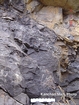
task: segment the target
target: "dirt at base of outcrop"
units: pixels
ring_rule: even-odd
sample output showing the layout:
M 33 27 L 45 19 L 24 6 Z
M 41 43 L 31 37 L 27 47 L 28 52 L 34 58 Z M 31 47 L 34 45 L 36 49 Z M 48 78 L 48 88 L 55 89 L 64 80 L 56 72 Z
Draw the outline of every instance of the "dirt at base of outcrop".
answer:
M 3 6 L 0 6 L 0 89 L 1 87 L 0 94 L 0 100 L 1 104 L 0 105 L 30 105 L 29 100 L 32 98 L 50 98 L 54 97 L 56 99 L 56 103 L 47 103 L 47 105 L 66 105 L 70 104 L 71 105 L 75 105 L 75 104 L 79 105 L 79 59 L 79 51 L 78 42 L 74 42 L 74 44 L 64 39 L 60 38 L 56 32 L 55 31 L 48 28 L 43 24 L 41 24 L 31 18 L 27 15 L 24 14 L 13 7 L 9 7 L 5 10 Z M 46 104 L 40 103 L 35 103 L 35 105 L 44 105 Z M 19 8 L 23 10 L 23 6 L 19 7 Z M 15 3 L 16 8 L 18 8 Z

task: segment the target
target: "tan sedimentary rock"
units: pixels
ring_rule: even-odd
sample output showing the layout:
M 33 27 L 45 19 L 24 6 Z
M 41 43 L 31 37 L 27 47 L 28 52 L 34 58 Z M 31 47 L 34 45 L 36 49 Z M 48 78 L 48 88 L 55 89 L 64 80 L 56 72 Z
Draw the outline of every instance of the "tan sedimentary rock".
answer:
M 69 10 L 72 10 L 73 13 L 79 11 L 79 0 L 38 0 L 44 5 L 54 6 L 59 7 L 57 6 L 61 7 L 66 10 L 70 12 L 72 12 Z

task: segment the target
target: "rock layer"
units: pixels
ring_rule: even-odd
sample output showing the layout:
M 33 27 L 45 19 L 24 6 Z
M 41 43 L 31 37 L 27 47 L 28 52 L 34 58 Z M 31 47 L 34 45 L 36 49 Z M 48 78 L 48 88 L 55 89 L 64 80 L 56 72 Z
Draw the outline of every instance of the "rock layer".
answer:
M 49 1 L 48 0 L 39 0 L 41 3 L 43 3 L 44 5 L 48 5 L 48 6 L 56 6 L 56 7 L 61 7 L 66 10 L 69 11 L 69 10 L 72 10 L 72 12 L 78 12 L 79 11 L 79 1 L 78 0 L 49 0 Z M 71 11 L 70 11 L 71 12 Z

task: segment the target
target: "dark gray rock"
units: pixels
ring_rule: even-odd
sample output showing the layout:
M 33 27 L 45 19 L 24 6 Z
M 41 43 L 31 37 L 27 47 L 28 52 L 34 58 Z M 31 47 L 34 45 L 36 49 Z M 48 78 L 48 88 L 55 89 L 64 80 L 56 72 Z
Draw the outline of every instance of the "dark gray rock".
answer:
M 6 91 L 13 97 L 19 97 L 20 94 L 24 92 L 25 93 L 30 97 L 38 97 L 43 93 L 51 92 L 50 93 L 54 92 L 56 87 L 53 75 L 53 71 L 56 71 L 58 67 L 58 59 L 54 54 L 55 47 L 54 44 L 57 39 L 57 37 L 54 32 L 45 27 L 40 26 L 42 27 L 40 29 L 36 26 L 37 24 L 36 22 L 30 19 L 29 18 L 29 22 L 27 21 L 25 22 L 28 23 L 30 23 L 29 24 L 25 26 L 24 24 L 17 21 L 10 22 L 3 20 L 0 19 L 1 23 L 2 21 L 2 26 L 0 26 L 1 31 L 0 32 L 0 87 L 4 89 Z M 16 13 L 14 16 L 16 17 Z M 9 16 L 9 11 L 8 14 Z M 28 18 L 26 18 L 27 19 L 28 21 Z M 22 19 L 21 20 L 22 22 Z
M 77 95 L 75 98 L 79 99 L 79 92 L 78 90 Z
M 68 69 L 75 73 L 78 73 L 79 75 L 79 56 L 77 56 L 75 61 L 69 64 Z
M 25 5 L 25 1 L 21 0 L 11 0 L 11 3 L 13 6 L 14 7 L 19 11 L 22 13 L 23 13 Z
M 27 105 L 25 104 L 29 105 L 30 103 L 28 102 L 30 102 L 29 98 L 26 94 L 22 93 L 18 95 L 19 96 L 14 97 L 14 99 L 24 105 Z
M 26 93 L 30 96 L 28 97 L 39 97 L 42 92 L 53 92 L 52 86 L 54 88 L 55 88 L 55 84 L 53 75 L 53 71 L 56 71 L 58 67 L 58 59 L 53 55 L 54 49 L 55 51 L 54 44 L 55 40 L 56 42 L 56 36 L 53 31 L 52 31 L 47 28 L 43 28 L 39 30 L 37 27 L 35 22 L 30 20 L 30 23 L 31 25 L 26 26 L 26 30 L 24 30 L 24 26 L 22 24 L 21 29 L 17 29 L 22 32 L 21 37 L 19 37 L 19 32 L 17 35 L 15 32 L 15 37 L 14 37 L 18 42 L 18 44 L 22 46 L 22 44 L 26 47 L 25 49 L 26 53 L 28 56 L 21 59 L 20 66 L 19 64 L 20 71 L 23 76 L 22 86 L 21 84 L 21 86 L 26 89 Z M 30 28 L 30 29 L 28 28 L 29 26 Z M 26 50 L 27 48 L 27 52 Z
M 23 90 L 20 86 L 21 85 L 19 85 L 22 80 L 22 76 L 17 65 L 19 62 L 20 56 L 17 56 L 17 51 L 21 51 L 19 47 L 13 40 L 13 38 L 9 35 L 12 35 L 8 32 L 0 31 L 0 69 L 1 67 L 0 72 L 0 87 L 1 87 L 6 90 L 10 93 L 10 95 L 14 96 L 21 93 Z M 16 52 L 13 51 L 16 50 Z M 13 53 L 15 54 L 12 54 Z
M 67 89 L 67 92 L 75 92 L 79 90 L 79 81 L 76 81 L 72 82 L 72 83 L 68 85 L 66 89 Z
M 5 92 L 1 90 L 0 91 L 0 105 L 24 105 L 15 100 L 11 97 Z
M 79 62 L 78 57 L 76 58 L 75 59 L 76 55 L 75 51 L 72 47 L 72 51 L 70 48 L 68 50 L 70 54 L 69 55 L 69 64 L 68 64 L 66 69 L 62 68 L 61 72 L 62 72 L 63 77 L 66 77 L 61 81 L 59 81 L 59 78 L 57 74 L 57 71 L 60 70 L 59 66 L 60 52 L 61 52 L 59 48 L 56 46 L 55 45 L 56 40 L 57 42 L 57 37 L 55 33 L 49 29 L 37 23 L 33 20 L 26 16 L 22 18 L 19 17 L 20 13 L 13 9 L 10 11 L 6 11 L 6 12 L 0 9 L 0 17 L 5 17 L 5 19 L 0 18 L 0 64 L 0 88 L 1 88 L 7 92 L 11 97 L 8 98 L 14 97 L 5 105 L 28 105 L 29 105 L 29 100 L 28 95 L 30 98 L 39 97 L 44 97 L 40 94 L 46 93 L 50 93 L 59 92 L 59 89 L 57 92 L 57 88 L 56 84 L 62 86 L 65 91 L 68 92 L 74 92 L 74 90 L 77 94 L 79 90 L 78 86 L 79 88 L 79 74 L 78 76 L 79 70 Z M 4 99 L 1 98 L 1 101 L 3 105 L 4 103 Z M 58 103 L 53 103 L 50 105 L 58 105 Z M 15 104 L 14 99 L 19 102 L 16 104 Z M 49 96 L 43 96 L 46 97 L 51 97 Z M 74 55 L 74 59 L 73 57 L 72 55 Z M 18 4 L 19 2 L 15 3 Z M 9 18 L 10 16 L 11 18 L 11 19 Z M 62 105 L 64 105 L 63 102 Z M 42 104 L 41 102 L 40 105 Z
M 79 62 L 76 62 L 75 60 L 75 62 L 70 65 L 69 64 L 69 69 L 74 72 L 79 74 Z M 72 68 L 73 68 L 73 69 L 72 70 Z
M 24 52 L 25 53 L 27 54 L 27 57 L 23 57 L 20 61 L 19 68 L 21 73 L 23 77 L 23 81 L 21 83 L 21 87 L 25 89 L 25 91 L 29 96 L 30 97 L 39 97 L 42 91 L 43 92 L 53 92 L 52 86 L 54 88 L 55 88 L 55 84 L 53 75 L 53 71 L 56 71 L 58 68 L 58 58 L 55 57 L 53 53 L 55 49 L 54 44 L 56 40 L 57 37 L 56 37 L 55 33 L 47 28 L 43 27 L 39 30 L 37 26 L 36 27 L 37 23 L 35 21 L 31 20 L 29 20 L 29 25 L 27 26 L 25 26 L 21 24 L 20 25 L 18 29 L 17 28 L 15 25 L 15 24 L 11 27 L 15 30 L 14 34 L 15 34 L 14 38 L 17 43 Z
M 66 78 L 61 81 L 63 82 L 58 81 L 56 82 L 60 84 L 60 86 L 65 87 L 69 85 L 70 83 L 75 81 L 79 79 L 79 74 L 77 73 L 68 73 L 68 74 L 64 73 L 64 76 L 66 74 Z M 56 80 L 56 79 L 55 78 L 55 80 Z
M 51 88 L 55 88 L 55 85 L 53 75 L 53 69 L 52 71 L 53 67 L 52 69 L 53 61 L 52 62 L 53 58 L 55 62 L 55 60 L 51 55 L 51 58 L 48 54 L 49 53 L 45 53 L 49 56 L 48 57 L 49 58 L 47 62 L 46 63 L 46 58 L 47 56 L 45 54 L 44 52 L 44 56 L 46 56 L 46 57 L 44 58 L 41 57 L 41 54 L 40 57 L 41 58 L 43 59 L 41 61 L 39 58 L 39 52 L 36 56 L 38 55 L 38 60 L 34 58 L 36 58 L 37 57 L 32 58 L 30 57 L 26 57 L 22 58 L 22 60 L 20 66 L 20 71 L 23 76 L 24 80 L 22 81 L 22 85 L 20 85 L 24 88 L 26 88 L 26 93 L 31 97 L 36 97 L 40 96 L 40 94 L 44 92 L 44 93 L 51 92 L 49 93 L 53 92 L 53 89 Z M 48 62 L 49 61 L 50 58 L 50 66 Z M 43 63 L 40 62 L 43 60 Z M 40 63 L 42 64 L 39 64 Z

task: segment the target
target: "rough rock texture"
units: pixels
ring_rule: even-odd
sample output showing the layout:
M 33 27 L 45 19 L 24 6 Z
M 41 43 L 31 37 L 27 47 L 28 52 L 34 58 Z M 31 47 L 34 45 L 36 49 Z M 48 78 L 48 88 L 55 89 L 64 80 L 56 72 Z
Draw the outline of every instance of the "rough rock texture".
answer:
M 0 105 L 24 105 L 18 102 L 12 98 L 6 93 L 4 91 L 0 90 Z
M 0 60 L 1 76 L 0 74 L 1 81 L 0 86 L 9 92 L 11 96 L 15 96 L 19 94 L 24 91 L 26 91 L 30 97 L 37 96 L 39 96 L 41 92 L 45 92 L 54 91 L 52 90 L 53 86 L 55 88 L 54 80 L 53 75 L 53 71 L 57 69 L 58 67 L 57 63 L 58 61 L 52 54 L 54 50 L 54 43 L 56 39 L 56 35 L 53 32 L 46 28 L 41 31 L 40 32 L 37 28 L 37 32 L 36 30 L 32 28 L 31 31 L 30 31 L 29 26 L 24 26 L 20 24 L 20 27 L 18 28 L 19 23 L 18 22 L 15 28 L 15 24 L 11 25 L 10 23 L 9 27 L 11 31 L 11 29 L 15 30 L 14 33 L 14 40 L 13 37 L 12 33 L 10 33 L 8 29 L 6 32 L 1 31 L 0 36 L 0 41 L 1 39 L 0 45 L 1 43 L 0 50 Z M 22 40 L 21 37 L 18 37 L 19 33 L 22 35 Z M 48 36 L 49 33 L 53 35 L 54 36 Z M 16 39 L 18 44 L 15 43 Z M 45 33 L 41 32 L 44 31 L 45 31 Z M 7 22 L 6 25 L 8 25 Z M 10 39 L 10 43 L 9 41 Z M 21 40 L 21 44 L 20 42 Z M 19 45 L 20 43 L 20 47 Z M 49 51 L 48 49 L 49 47 Z M 22 50 L 23 48 L 23 52 Z M 30 33 L 30 36 L 29 34 Z
M 0 87 L 13 97 L 18 101 L 23 104 L 25 104 L 26 103 L 22 100 L 17 99 L 17 97 L 21 98 L 20 94 L 25 93 L 30 97 L 38 97 L 44 92 L 52 92 L 56 91 L 54 89 L 56 88 L 54 79 L 53 75 L 53 71 L 55 71 L 58 67 L 58 60 L 54 55 L 54 44 L 57 38 L 57 37 L 54 32 L 49 29 L 44 27 L 41 25 L 37 24 L 37 26 L 35 26 L 36 24 L 36 22 L 28 18 L 25 19 L 27 19 L 26 22 L 24 22 L 25 21 L 21 19 L 19 23 L 17 17 L 16 19 L 17 11 L 15 10 L 11 10 L 14 11 L 14 14 L 10 15 L 10 12 L 6 11 L 7 12 L 3 11 L 1 15 L 2 17 L 0 20 L 0 21 L 2 25 L 0 27 Z M 25 23 L 27 24 L 25 25 L 24 23 Z M 16 20 L 13 19 L 15 18 Z
M 56 103 L 49 103 L 46 105 L 59 105 L 59 101 L 61 105 L 65 105 L 64 103 L 72 105 L 76 102 L 76 104 L 79 103 L 79 52 L 79 48 L 78 41 L 73 41 L 73 43 L 70 41 L 64 39 L 66 38 L 62 38 L 62 31 L 60 32 L 61 37 L 58 36 L 55 31 L 52 30 L 40 23 L 40 24 L 36 21 L 32 19 L 27 15 L 20 14 L 23 13 L 17 9 L 19 8 L 16 9 L 13 7 L 8 8 L 8 10 L 4 10 L 2 6 L 0 6 L 0 57 L 0 87 L 1 89 L 0 94 L 3 94 L 3 100 L 6 96 L 10 98 L 12 98 L 8 101 L 12 103 L 10 104 L 19 105 L 17 104 L 24 105 L 30 105 L 29 100 L 30 98 L 45 97 L 53 97 L 56 99 Z M 58 26 L 56 24 L 55 30 Z M 6 101 L 2 101 L 2 103 L 5 103 Z M 1 100 L 2 100 L 2 96 L 0 95 Z M 61 18 L 58 18 L 57 22 L 58 24 L 58 20 Z M 39 103 L 39 105 L 40 105 L 44 103 Z M 6 104 L 8 103 L 4 104 L 2 105 L 8 105 Z M 72 98 L 73 96 L 74 100 Z
M 63 40 L 67 41 L 69 43 L 73 43 L 74 41 L 79 42 L 79 17 L 78 19 L 79 15 L 79 14 L 72 14 L 66 15 L 64 18 L 62 14 L 63 14 L 62 8 L 58 7 L 49 6 L 45 6 L 40 9 L 40 11 L 38 11 L 37 7 L 35 10 L 35 7 L 39 6 L 39 3 L 35 2 L 37 1 L 33 1 L 27 5 L 27 11 L 29 12 L 33 12 L 35 13 L 31 13 L 30 16 L 32 18 L 39 23 L 46 26 L 47 27 L 54 31 L 58 36 L 60 38 Z M 75 47 L 74 43 L 73 46 Z
M 57 7 L 59 8 L 51 6 L 46 6 L 48 7 L 44 7 L 38 12 L 36 14 L 34 13 L 31 14 L 31 18 L 35 19 L 37 21 L 42 24 L 46 26 L 48 26 L 48 28 L 53 29 L 57 23 L 58 24 L 59 24 L 63 22 L 62 9 L 62 8 Z M 29 9 L 28 6 L 27 8 Z M 29 3 L 29 5 L 30 5 L 30 4 Z
M 65 0 L 48 0 L 50 1 L 46 0 L 38 0 L 45 5 L 56 6 L 64 8 L 66 10 L 72 10 L 74 12 L 79 11 L 79 1 L 77 0 L 67 0 L 69 1 Z

